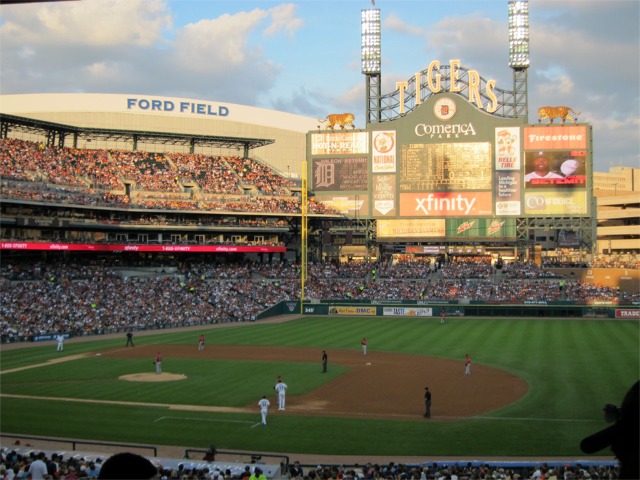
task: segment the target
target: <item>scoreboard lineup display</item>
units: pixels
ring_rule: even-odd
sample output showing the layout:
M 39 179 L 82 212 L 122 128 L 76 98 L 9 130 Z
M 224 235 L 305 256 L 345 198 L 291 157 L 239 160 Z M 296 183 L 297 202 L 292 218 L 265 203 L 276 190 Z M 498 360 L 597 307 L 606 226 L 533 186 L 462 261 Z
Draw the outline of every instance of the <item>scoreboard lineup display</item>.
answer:
M 491 155 L 490 143 L 433 144 L 419 144 L 403 145 L 400 157 L 400 174 L 399 183 L 400 191 L 420 191 L 435 190 L 439 191 L 476 190 L 486 190 L 491 188 Z
M 317 199 L 351 217 L 376 219 L 378 238 L 423 238 L 448 236 L 484 240 L 514 240 L 516 236 L 516 219 L 530 217 L 587 217 L 591 215 L 591 126 L 587 124 L 526 124 L 524 118 L 506 118 L 489 114 L 458 94 L 446 92 L 428 98 L 410 112 L 391 121 L 369 124 L 366 130 L 312 131 L 307 134 L 307 151 L 309 187 Z

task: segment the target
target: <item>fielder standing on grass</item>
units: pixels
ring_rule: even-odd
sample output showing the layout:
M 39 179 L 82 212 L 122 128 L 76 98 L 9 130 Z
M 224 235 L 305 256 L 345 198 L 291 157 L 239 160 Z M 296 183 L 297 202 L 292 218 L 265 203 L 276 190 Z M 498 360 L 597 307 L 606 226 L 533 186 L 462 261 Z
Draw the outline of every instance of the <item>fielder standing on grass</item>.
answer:
M 61 333 L 59 333 L 56 338 L 57 342 L 57 351 L 63 351 L 64 335 Z
M 278 410 L 285 411 L 285 398 L 287 386 L 282 380 L 280 375 L 278 377 L 277 383 L 274 388 L 278 394 Z
M 258 406 L 260 407 L 261 416 L 262 420 L 261 423 L 263 427 L 266 427 L 266 420 L 270 403 L 266 397 L 266 395 L 263 395 L 262 399 L 258 402 Z

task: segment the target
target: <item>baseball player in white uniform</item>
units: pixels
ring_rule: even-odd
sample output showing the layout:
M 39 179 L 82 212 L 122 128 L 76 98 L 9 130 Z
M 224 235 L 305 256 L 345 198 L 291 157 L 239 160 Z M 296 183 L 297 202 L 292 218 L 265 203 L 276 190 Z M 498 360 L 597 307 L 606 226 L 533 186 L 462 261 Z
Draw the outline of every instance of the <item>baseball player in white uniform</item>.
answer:
M 287 386 L 279 376 L 278 381 L 274 388 L 278 394 L 278 410 L 285 411 L 285 399 Z
M 57 342 L 57 351 L 63 351 L 64 336 L 63 334 L 59 334 L 56 338 Z
M 263 396 L 261 400 L 258 403 L 260 410 L 262 419 L 261 423 L 263 427 L 266 427 L 266 419 L 270 403 L 266 397 L 267 396 Z

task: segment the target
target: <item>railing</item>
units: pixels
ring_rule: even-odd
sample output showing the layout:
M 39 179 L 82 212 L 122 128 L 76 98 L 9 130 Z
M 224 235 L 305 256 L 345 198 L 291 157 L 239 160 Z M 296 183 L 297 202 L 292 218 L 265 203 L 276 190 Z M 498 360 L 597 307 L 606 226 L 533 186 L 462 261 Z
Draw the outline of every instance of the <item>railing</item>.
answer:
M 216 450 L 209 461 L 213 461 L 213 457 L 218 456 L 227 456 L 250 457 L 250 463 L 254 464 L 265 458 L 273 458 L 280 459 L 281 473 L 283 474 L 289 471 L 290 458 L 286 455 L 282 455 L 251 452 L 246 452 L 222 450 Z M 204 456 L 211 455 L 211 449 L 206 450 L 202 449 L 185 449 L 183 457 L 185 459 L 191 459 L 190 454 L 197 453 L 203 454 Z
M 57 438 L 34 436 L 17 435 L 9 433 L 0 433 L 0 437 L 8 438 L 9 437 L 25 440 L 38 440 L 42 441 L 67 444 L 71 444 L 74 451 L 78 445 L 92 445 L 112 447 L 124 447 L 130 449 L 148 449 L 153 451 L 153 456 L 157 457 L 157 446 L 134 444 L 117 443 L 79 440 L 63 439 Z

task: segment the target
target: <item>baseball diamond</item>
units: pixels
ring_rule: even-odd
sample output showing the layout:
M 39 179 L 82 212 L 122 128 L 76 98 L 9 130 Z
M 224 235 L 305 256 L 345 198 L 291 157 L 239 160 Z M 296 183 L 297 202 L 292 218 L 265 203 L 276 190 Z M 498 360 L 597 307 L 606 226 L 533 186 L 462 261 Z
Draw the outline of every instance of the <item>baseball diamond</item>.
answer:
M 602 427 L 601 404 L 619 402 L 637 372 L 639 322 L 634 320 L 506 318 L 502 319 L 450 318 L 443 329 L 438 318 L 352 318 L 288 316 L 250 323 L 230 323 L 173 330 L 136 332 L 136 347 L 125 347 L 124 334 L 67 339 L 64 358 L 55 351 L 55 341 L 8 345 L 0 352 L 2 389 L 0 408 L 4 432 L 86 439 L 96 439 L 202 448 L 214 442 L 221 449 L 325 455 L 355 455 L 444 458 L 454 455 L 477 458 L 534 456 L 584 458 L 579 449 L 580 440 Z M 288 383 L 287 410 L 270 412 L 268 426 L 256 434 L 252 426 L 260 422 L 257 400 L 267 394 L 272 405 L 278 405 L 272 381 L 280 374 Z M 424 419 L 424 385 L 433 391 L 432 418 Z M 148 359 L 160 349 L 163 353 L 163 373 L 157 376 Z M 473 376 L 464 376 L 464 354 L 469 352 L 474 360 Z M 209 347 L 203 352 L 194 348 L 194 339 L 205 332 Z M 325 348 L 331 361 L 327 373 L 323 375 L 319 356 Z M 364 331 L 371 346 L 365 358 L 359 346 Z M 79 421 L 60 422 L 60 412 Z M 612 371 L 626 380 L 611 382 Z
M 421 404 L 416 402 L 422 392 L 424 378 L 428 378 L 433 390 L 439 392 L 438 408 L 434 408 L 433 420 L 452 420 L 484 414 L 514 402 L 527 393 L 527 384 L 523 379 L 498 369 L 479 366 L 471 379 L 460 376 L 460 365 L 457 361 L 413 355 L 379 352 L 369 354 L 365 363 L 360 353 L 346 350 L 333 350 L 331 358 L 332 364 L 347 366 L 349 370 L 338 378 L 304 395 L 298 396 L 288 395 L 287 411 L 297 414 L 332 415 L 349 417 L 386 418 L 421 421 Z M 256 361 L 301 362 L 317 363 L 317 352 L 312 349 L 284 347 L 265 347 L 217 346 L 202 355 L 189 346 L 162 346 L 165 358 L 190 358 Z M 131 349 L 116 349 L 102 353 L 105 358 L 145 358 L 154 353 L 154 346 Z M 253 402 L 244 409 L 252 412 Z M 386 386 L 382 392 L 379 385 Z M 469 403 L 469 396 L 475 399 Z

